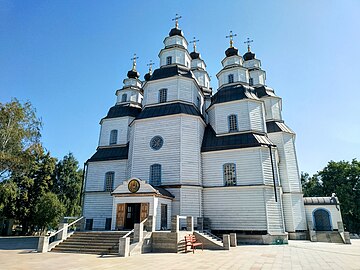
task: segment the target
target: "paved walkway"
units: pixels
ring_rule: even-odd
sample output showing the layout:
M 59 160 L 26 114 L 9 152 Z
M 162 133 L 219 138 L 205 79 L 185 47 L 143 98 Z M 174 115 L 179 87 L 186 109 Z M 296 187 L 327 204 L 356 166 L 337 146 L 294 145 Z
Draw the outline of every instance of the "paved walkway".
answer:
M 360 240 L 352 240 L 352 245 L 333 244 L 325 243 L 313 243 L 306 241 L 290 241 L 289 245 L 273 246 L 240 246 L 229 251 L 196 251 L 195 254 L 190 253 L 184 254 L 157 254 L 153 253 L 125 258 L 109 256 L 102 257 L 94 255 L 51 253 L 38 253 L 27 250 L 0 250 L 0 269 L 4 270 L 13 269 L 65 269 L 154 269 L 158 270 L 163 269 L 262 269 L 344 269 L 360 269 Z

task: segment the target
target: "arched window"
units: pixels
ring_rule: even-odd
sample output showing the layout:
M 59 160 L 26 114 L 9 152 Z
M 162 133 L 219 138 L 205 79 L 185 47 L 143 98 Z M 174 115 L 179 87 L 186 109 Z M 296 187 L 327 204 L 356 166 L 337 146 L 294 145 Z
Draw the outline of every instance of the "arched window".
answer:
M 169 55 L 166 59 L 166 63 L 167 65 L 171 65 L 172 63 L 172 57 L 170 56 Z
M 160 89 L 159 92 L 159 103 L 163 103 L 167 101 L 167 89 L 163 88 L 165 89 Z
M 152 185 L 157 186 L 161 185 L 161 165 L 159 164 L 154 164 L 150 166 L 150 168 L 149 183 Z
M 109 143 L 110 145 L 117 144 L 117 140 L 118 132 L 117 130 L 111 130 L 110 135 L 110 141 Z
M 121 102 L 126 102 L 127 100 L 127 94 L 123 94 L 122 97 Z
M 113 191 L 114 179 L 114 177 L 115 173 L 113 172 L 106 172 L 105 177 L 104 191 L 109 192 Z
M 228 83 L 233 83 L 234 81 L 234 75 L 233 74 L 229 74 L 228 77 Z
M 228 116 L 228 120 L 229 132 L 234 132 L 238 131 L 238 128 L 237 115 L 233 114 Z
M 223 169 L 224 185 L 227 186 L 232 186 L 236 185 L 236 167 L 234 163 L 227 163 L 223 165 Z

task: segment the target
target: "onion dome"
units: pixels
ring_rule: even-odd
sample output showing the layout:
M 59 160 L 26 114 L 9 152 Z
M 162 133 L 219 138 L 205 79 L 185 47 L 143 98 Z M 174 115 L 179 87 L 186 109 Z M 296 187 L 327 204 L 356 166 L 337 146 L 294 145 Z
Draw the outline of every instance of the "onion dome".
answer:
M 255 59 L 255 53 L 250 52 L 252 51 L 247 51 L 249 52 L 246 52 L 243 56 L 244 61 L 252 60 Z
M 129 79 L 130 78 L 138 79 L 140 76 L 139 72 L 137 72 L 137 71 L 133 69 L 129 71 L 128 71 L 127 75 Z
M 173 27 L 169 33 L 170 38 L 171 37 L 176 35 L 181 36 L 183 37 L 183 33 L 182 30 L 176 27 L 174 29 Z
M 149 81 L 151 76 L 151 74 L 150 73 L 146 73 L 144 76 L 145 81 Z
M 225 51 L 225 55 L 228 57 L 236 55 L 238 55 L 238 49 L 234 47 L 230 47 Z
M 191 58 L 194 59 L 200 59 L 200 54 L 197 52 L 194 51 L 190 53 Z

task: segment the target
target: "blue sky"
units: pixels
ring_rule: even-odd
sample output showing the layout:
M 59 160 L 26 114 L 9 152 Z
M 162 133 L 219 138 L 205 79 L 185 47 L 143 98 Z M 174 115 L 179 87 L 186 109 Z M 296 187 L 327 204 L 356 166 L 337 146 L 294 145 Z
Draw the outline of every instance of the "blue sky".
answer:
M 115 91 L 122 87 L 122 82 L 131 66 L 131 58 L 134 52 L 139 56 L 137 67 L 142 77 L 147 71 L 146 65 L 151 59 L 158 65 L 158 54 L 163 45 L 163 40 L 173 26 L 171 19 L 177 13 L 181 14 L 180 26 L 189 42 L 194 35 L 200 40 L 197 47 L 206 63 L 212 79 L 212 88 L 217 88 L 216 74 L 221 68 L 221 63 L 229 41 L 224 37 L 232 30 L 238 36 L 233 40 L 241 53 L 247 51 L 244 42 L 248 36 L 253 39 L 252 48 L 267 74 L 267 85 L 275 89 L 276 94 L 283 98 L 283 119 L 297 133 L 296 144 L 300 170 L 312 173 L 322 169 L 329 160 L 351 160 L 360 156 L 360 104 L 360 89 L 358 81 L 360 77 L 360 1 L 311 0 L 297 1 L 140 1 L 111 1 L 71 0 L 34 1 L 0 0 L 0 102 L 9 102 L 13 96 L 22 101 L 30 100 L 43 120 L 42 141 L 52 155 L 61 158 L 71 150 L 81 164 L 95 152 L 100 128 L 99 121 L 115 103 Z

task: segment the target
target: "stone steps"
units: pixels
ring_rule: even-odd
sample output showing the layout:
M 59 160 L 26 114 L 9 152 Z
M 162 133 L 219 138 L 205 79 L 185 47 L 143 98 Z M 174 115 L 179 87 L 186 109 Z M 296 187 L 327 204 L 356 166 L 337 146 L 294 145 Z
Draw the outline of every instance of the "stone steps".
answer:
M 343 243 L 343 241 L 341 237 L 338 232 L 319 231 L 318 231 L 316 233 L 317 242 L 337 243 Z

